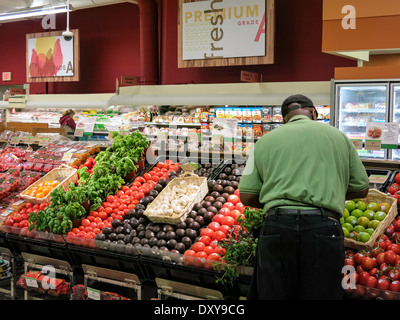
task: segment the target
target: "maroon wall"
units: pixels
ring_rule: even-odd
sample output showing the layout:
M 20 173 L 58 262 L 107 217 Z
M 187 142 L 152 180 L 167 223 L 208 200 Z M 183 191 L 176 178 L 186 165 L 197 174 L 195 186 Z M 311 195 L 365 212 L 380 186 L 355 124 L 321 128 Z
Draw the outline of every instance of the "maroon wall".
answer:
M 160 47 L 160 84 L 201 83 L 229 83 L 240 82 L 240 69 L 261 73 L 263 82 L 296 81 L 327 81 L 334 77 L 334 67 L 343 66 L 355 66 L 356 62 L 326 54 L 321 52 L 322 34 L 322 0 L 276 0 L 276 22 L 275 63 L 271 65 L 241 66 L 209 68 L 195 68 L 181 69 L 177 68 L 177 16 L 178 0 L 159 0 L 161 16 L 159 29 L 161 34 Z M 80 29 L 80 60 L 81 78 L 80 82 L 60 83 L 49 83 L 47 89 L 45 83 L 31 84 L 31 93 L 107 93 L 115 91 L 115 79 L 123 75 L 141 76 L 140 55 L 140 39 L 139 6 L 127 3 L 76 11 L 70 14 L 70 29 Z M 12 71 L 12 83 L 0 81 L 0 85 L 26 83 L 25 33 L 43 32 L 40 20 L 8 23 L 0 25 L 0 72 Z M 66 26 L 66 14 L 57 14 L 57 30 L 64 30 Z

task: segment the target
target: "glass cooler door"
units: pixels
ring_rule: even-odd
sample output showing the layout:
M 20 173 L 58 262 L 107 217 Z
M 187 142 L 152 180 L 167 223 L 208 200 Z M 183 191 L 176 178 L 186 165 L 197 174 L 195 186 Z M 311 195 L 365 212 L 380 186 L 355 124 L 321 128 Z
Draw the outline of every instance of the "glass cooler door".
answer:
M 392 122 L 395 123 L 400 123 L 400 84 L 394 84 L 396 85 L 392 85 L 392 91 L 391 89 L 392 95 L 391 94 L 392 105 Z M 400 150 L 398 149 L 393 149 L 391 158 L 394 160 L 400 160 Z M 399 140 L 400 138 L 400 131 L 399 133 Z
M 362 139 L 365 144 L 366 128 L 368 122 L 386 122 L 388 118 L 388 109 L 387 105 L 388 97 L 388 86 L 385 84 L 336 84 L 336 127 L 347 135 L 351 139 Z M 363 149 L 358 151 L 360 158 L 386 159 L 386 150 L 367 150 Z

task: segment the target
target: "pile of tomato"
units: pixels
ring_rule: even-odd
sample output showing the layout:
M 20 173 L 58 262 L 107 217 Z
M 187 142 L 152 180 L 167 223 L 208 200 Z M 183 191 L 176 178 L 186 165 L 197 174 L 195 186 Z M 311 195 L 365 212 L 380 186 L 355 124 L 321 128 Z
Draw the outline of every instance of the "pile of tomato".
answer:
M 240 200 L 239 189 L 236 189 L 234 193 L 229 196 L 227 200 L 219 211 L 208 225 L 200 230 L 200 238 L 194 243 L 190 249 L 184 252 L 185 265 L 198 267 L 202 267 L 207 269 L 211 269 L 214 261 L 219 261 L 224 258 L 225 249 L 220 246 L 218 242 L 229 237 L 237 235 L 241 227 L 238 220 L 239 217 L 244 218 L 243 212 L 245 207 Z
M 350 250 L 346 250 L 345 265 L 355 267 L 355 272 L 345 275 L 345 282 L 350 284 L 352 280 L 356 285 L 355 289 L 351 287 L 346 288 L 346 292 L 357 297 L 392 299 L 400 299 L 400 246 L 399 242 L 400 238 L 400 215 L 386 228 L 384 234 L 377 239 L 372 250 L 361 250 L 357 252 Z
M 8 215 L 4 222 L 5 227 L 8 232 L 17 233 L 26 236 L 32 236 L 34 235 L 28 232 L 29 223 L 28 221 L 29 217 L 29 214 L 32 212 L 36 213 L 40 210 L 44 210 L 49 204 L 47 203 L 35 204 L 31 202 L 27 202 L 23 208 Z
M 104 227 L 110 227 L 113 219 L 123 220 L 124 215 L 128 214 L 150 190 L 152 190 L 160 179 L 168 180 L 170 171 L 179 171 L 180 163 L 176 163 L 171 160 L 163 162 L 158 162 L 149 172 L 135 178 L 130 187 L 125 185 L 120 188 L 115 195 L 109 195 L 106 200 L 95 211 L 91 211 L 86 218 L 81 221 L 80 225 L 73 228 L 67 235 L 67 241 L 74 244 L 93 247 L 94 243 L 93 239 L 97 234 L 101 232 Z

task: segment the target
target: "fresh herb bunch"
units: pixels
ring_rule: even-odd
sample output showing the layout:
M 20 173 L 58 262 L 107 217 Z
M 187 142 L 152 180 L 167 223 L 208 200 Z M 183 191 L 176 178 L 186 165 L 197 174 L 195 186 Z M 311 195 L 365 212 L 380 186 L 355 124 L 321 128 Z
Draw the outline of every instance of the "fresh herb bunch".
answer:
M 135 131 L 126 136 L 123 136 L 117 133 L 113 134 L 114 141 L 111 147 L 99 153 L 96 158 L 96 163 L 93 168 L 92 174 L 86 171 L 88 167 L 83 167 L 77 171 L 79 176 L 78 184 L 69 183 L 67 191 L 60 187 L 52 191 L 51 196 L 51 204 L 43 210 L 40 210 L 36 213 L 32 212 L 29 217 L 29 230 L 48 231 L 57 234 L 62 234 L 68 232 L 72 227 L 72 221 L 86 216 L 86 211 L 82 204 L 88 199 L 90 203 L 90 211 L 96 210 L 107 196 L 118 191 L 125 182 L 124 177 L 132 171 L 137 169 L 135 164 L 142 158 L 145 148 L 149 147 L 150 142 L 139 132 Z

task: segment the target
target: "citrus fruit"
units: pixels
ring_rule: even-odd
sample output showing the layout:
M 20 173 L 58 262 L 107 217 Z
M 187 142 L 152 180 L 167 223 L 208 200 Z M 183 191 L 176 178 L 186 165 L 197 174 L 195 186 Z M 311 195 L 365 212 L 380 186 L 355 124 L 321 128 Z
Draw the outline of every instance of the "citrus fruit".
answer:
M 366 227 L 371 228 L 375 230 L 378 226 L 380 222 L 379 220 L 371 220 L 368 225 L 368 226 Z
M 368 228 L 364 231 L 370 234 L 371 236 L 375 230 L 372 228 Z
M 354 216 L 350 216 L 346 218 L 345 221 L 345 222 L 350 224 L 354 227 L 357 223 L 357 218 Z
M 354 231 L 350 232 L 350 233 L 348 237 L 349 238 L 355 240 L 357 239 L 358 233 Z
M 345 222 L 343 217 L 341 217 L 339 221 L 341 225 L 342 224 Z
M 379 211 L 375 212 L 374 216 L 374 220 L 376 220 L 381 221 L 385 219 L 386 215 L 386 213 L 382 211 Z
M 367 208 L 367 206 L 365 202 L 363 201 L 358 201 L 356 204 L 356 208 L 362 210 L 360 211 L 365 211 Z
M 348 229 L 344 228 L 342 228 L 343 230 L 344 237 L 348 237 L 350 233 L 350 231 Z
M 345 208 L 345 209 L 342 216 L 344 218 L 348 217 L 350 214 L 348 210 L 348 209 Z
M 370 238 L 370 234 L 366 232 L 360 232 L 357 236 L 357 241 L 364 242 L 364 243 L 368 241 Z
M 353 225 L 349 223 L 346 223 L 346 222 L 342 224 L 342 228 L 344 228 L 348 230 L 349 232 L 353 231 Z
M 377 206 L 379 206 L 379 210 L 384 212 L 387 213 L 388 213 L 388 212 L 390 208 L 390 204 L 386 203 L 381 203 Z
M 359 209 L 355 209 L 351 212 L 351 216 L 355 216 L 357 218 L 361 217 L 363 215 L 363 211 Z
M 345 208 L 350 212 L 352 212 L 355 208 L 356 210 L 356 204 L 353 200 L 349 200 L 345 202 Z
M 365 231 L 365 228 L 364 227 L 360 225 L 356 225 L 353 229 L 353 231 L 359 234 L 360 234 L 360 233 Z
M 379 206 L 378 203 L 374 202 L 371 202 L 367 204 L 367 209 L 371 210 L 375 212 L 379 210 Z
M 364 216 L 362 216 L 357 219 L 357 223 L 358 225 L 364 227 L 365 229 L 368 225 L 370 221 L 370 219 Z
M 369 209 L 367 209 L 367 211 L 366 209 L 362 215 L 363 217 L 367 217 L 369 220 L 373 219 L 374 215 L 375 212 L 373 210 Z

